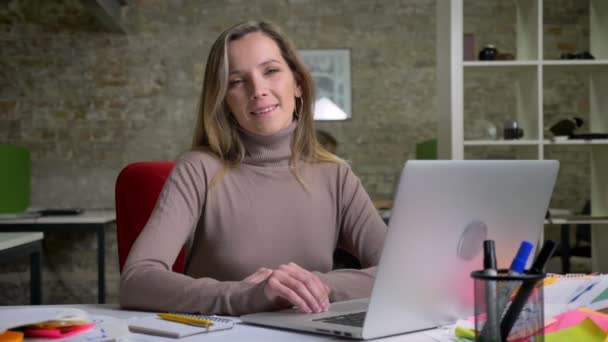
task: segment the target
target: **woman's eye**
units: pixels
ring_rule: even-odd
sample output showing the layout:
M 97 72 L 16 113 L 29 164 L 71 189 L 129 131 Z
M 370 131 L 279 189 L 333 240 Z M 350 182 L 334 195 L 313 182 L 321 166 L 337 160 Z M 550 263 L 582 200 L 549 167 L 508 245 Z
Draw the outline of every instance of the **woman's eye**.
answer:
M 271 74 L 275 73 L 279 71 L 279 69 L 274 68 L 272 69 L 268 69 L 266 72 L 266 74 Z
M 230 80 L 229 82 L 229 86 L 235 86 L 242 83 L 244 81 L 241 79 L 233 79 L 235 80 Z

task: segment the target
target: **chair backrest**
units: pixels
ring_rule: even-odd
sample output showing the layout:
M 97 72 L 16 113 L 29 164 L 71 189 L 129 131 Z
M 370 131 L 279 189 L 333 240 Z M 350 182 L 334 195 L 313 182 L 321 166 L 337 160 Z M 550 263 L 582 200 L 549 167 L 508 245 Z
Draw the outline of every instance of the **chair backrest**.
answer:
M 115 200 L 119 269 L 122 273 L 123 266 L 133 243 L 145 225 L 155 205 L 161 190 L 174 164 L 172 161 L 146 161 L 129 164 L 118 175 L 115 188 Z M 173 266 L 173 271 L 183 273 L 184 263 L 184 250 L 182 249 Z

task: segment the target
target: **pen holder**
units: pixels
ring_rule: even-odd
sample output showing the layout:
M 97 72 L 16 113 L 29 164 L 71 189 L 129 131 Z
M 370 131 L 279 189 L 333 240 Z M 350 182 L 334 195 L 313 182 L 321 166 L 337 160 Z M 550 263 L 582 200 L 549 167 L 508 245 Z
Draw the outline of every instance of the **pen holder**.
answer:
M 495 276 L 490 274 L 486 271 L 473 271 L 470 276 L 474 279 L 475 311 L 475 340 L 487 342 L 502 342 L 527 341 L 531 340 L 544 342 L 544 335 L 543 280 L 546 274 L 528 274 L 510 275 L 506 269 L 500 269 Z

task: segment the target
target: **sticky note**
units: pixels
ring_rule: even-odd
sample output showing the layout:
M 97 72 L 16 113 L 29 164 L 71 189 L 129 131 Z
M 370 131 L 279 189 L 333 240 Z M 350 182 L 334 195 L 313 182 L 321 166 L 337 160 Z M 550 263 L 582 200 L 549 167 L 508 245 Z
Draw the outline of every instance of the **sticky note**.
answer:
M 465 328 L 460 326 L 456 326 L 455 331 L 455 336 L 460 338 L 471 339 L 471 340 L 475 339 L 475 333 L 473 330 Z
M 556 322 L 553 324 L 545 328 L 545 334 L 546 334 L 565 329 L 579 324 L 586 318 L 590 319 L 599 327 L 604 331 L 608 330 L 608 315 L 598 312 L 582 308 L 574 309 L 561 314 L 555 317 Z
M 23 339 L 23 334 L 22 332 L 12 331 L 5 331 L 4 333 L 0 334 L 0 342 L 21 342 Z
M 596 324 L 589 318 L 585 318 L 580 324 L 561 330 L 550 333 L 545 335 L 545 342 L 557 342 L 574 341 L 597 342 L 603 342 L 606 338 L 606 333 Z

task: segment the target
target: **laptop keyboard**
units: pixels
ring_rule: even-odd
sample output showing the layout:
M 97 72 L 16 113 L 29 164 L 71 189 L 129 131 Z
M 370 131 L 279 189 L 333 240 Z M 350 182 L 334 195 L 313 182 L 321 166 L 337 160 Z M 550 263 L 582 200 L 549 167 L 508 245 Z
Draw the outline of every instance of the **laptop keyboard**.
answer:
M 365 318 L 366 312 L 359 312 L 355 313 L 329 317 L 318 319 L 313 320 L 318 321 L 326 323 L 344 325 L 358 327 L 363 327 L 363 323 Z

